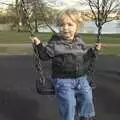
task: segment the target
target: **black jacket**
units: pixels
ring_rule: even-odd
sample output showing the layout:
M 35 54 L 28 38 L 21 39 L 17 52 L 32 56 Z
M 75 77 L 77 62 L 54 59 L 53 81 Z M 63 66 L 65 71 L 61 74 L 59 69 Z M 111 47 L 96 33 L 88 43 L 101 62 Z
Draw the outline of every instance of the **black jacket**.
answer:
M 90 59 L 94 57 L 95 57 L 95 52 L 93 48 L 88 48 L 82 40 L 80 36 L 80 34 L 76 34 L 74 38 L 74 40 L 70 41 L 71 40 L 66 40 L 60 36 L 58 35 L 53 35 L 51 39 L 46 46 L 42 46 L 44 45 L 42 43 L 37 46 L 39 54 L 40 59 L 45 60 L 52 59 L 52 77 L 55 78 L 75 78 L 83 75 L 87 73 L 88 72 L 88 68 L 90 63 Z

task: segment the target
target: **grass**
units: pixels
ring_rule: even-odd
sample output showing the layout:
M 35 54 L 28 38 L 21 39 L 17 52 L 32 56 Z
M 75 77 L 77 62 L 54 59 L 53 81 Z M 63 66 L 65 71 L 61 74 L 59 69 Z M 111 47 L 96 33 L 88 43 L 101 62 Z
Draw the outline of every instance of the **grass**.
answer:
M 7 43 L 11 44 L 16 43 L 20 44 L 21 43 L 31 43 L 30 38 L 29 40 L 30 34 L 27 32 L 21 32 L 11 31 L 13 32 L 7 31 L 3 31 L 5 32 L 0 32 L 0 43 Z M 38 36 L 41 40 L 46 41 L 50 38 L 52 34 L 50 33 L 37 33 L 36 36 Z
M 104 47 L 101 51 L 102 54 L 117 55 L 120 55 L 120 46 L 111 46 L 109 47 Z
M 3 53 L 7 52 L 7 47 L 0 47 L 0 52 Z
M 19 32 L 11 31 L 13 32 L 7 31 L 1 31 L 0 34 L 0 44 L 4 43 L 5 44 L 14 44 L 12 43 L 19 44 L 29 43 L 31 44 L 30 38 L 29 40 L 30 34 L 27 32 Z M 7 46 L 3 47 L 4 46 L 0 47 L 0 52 L 9 53 L 25 53 L 23 52 L 31 53 L 31 48 L 24 48 Z M 117 44 L 117 45 L 119 44 L 120 45 L 120 34 L 104 34 L 103 37 L 102 43 L 105 44 L 109 43 L 109 44 L 113 45 L 111 44 Z M 120 55 L 120 46 L 115 46 L 117 47 L 113 46 L 105 46 L 101 51 L 102 54 L 111 54 Z M 96 35 L 94 34 L 83 34 L 81 35 L 84 41 L 89 44 L 94 44 L 96 41 Z M 51 38 L 52 34 L 53 33 L 37 33 L 36 36 L 38 37 L 44 42 L 48 41 Z
M 104 34 L 102 39 L 102 43 L 116 44 L 120 44 L 120 34 Z M 95 43 L 96 41 L 96 35 L 94 34 L 82 34 L 82 37 L 86 43 Z
M 8 44 L 17 43 L 19 44 L 20 43 L 31 43 L 30 39 L 29 41 L 30 34 L 27 32 L 21 32 L 11 31 L 13 32 L 7 31 L 2 31 L 4 32 L 0 32 L 0 43 L 10 43 Z M 103 38 L 102 42 L 104 43 L 117 44 L 119 43 L 120 45 L 120 34 L 105 34 L 104 33 Z M 86 43 L 95 43 L 96 41 L 96 35 L 94 34 L 81 34 L 82 37 Z M 37 36 L 43 41 L 48 41 L 50 38 L 52 34 L 53 33 L 37 33 L 36 36 Z

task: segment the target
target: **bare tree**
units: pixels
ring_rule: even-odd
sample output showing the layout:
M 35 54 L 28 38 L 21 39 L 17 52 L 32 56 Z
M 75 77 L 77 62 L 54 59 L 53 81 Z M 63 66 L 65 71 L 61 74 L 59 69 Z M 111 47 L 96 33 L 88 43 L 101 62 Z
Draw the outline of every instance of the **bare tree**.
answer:
M 15 0 L 15 4 L 16 16 L 16 20 L 17 30 L 19 33 L 20 29 L 20 25 L 21 21 L 20 12 L 19 0 Z
M 38 29 L 39 25 L 44 24 L 48 26 L 52 31 L 54 31 L 49 24 L 52 24 L 55 16 L 55 12 L 56 13 L 54 9 L 53 9 L 49 6 L 42 0 L 33 0 L 35 1 L 31 0 L 20 0 L 20 1 L 19 3 L 23 5 L 21 7 L 23 11 L 22 10 L 21 14 L 22 12 L 21 17 L 24 15 L 23 23 L 24 21 L 24 24 L 26 20 L 27 22 L 27 18 L 24 16 L 27 16 L 28 18 L 29 14 L 33 13 L 32 14 L 29 22 L 34 23 L 35 32 L 38 32 Z M 28 14 L 24 13 L 24 11 L 26 9 Z M 24 6 L 23 4 L 24 2 Z M 25 9 L 24 8 L 25 6 Z
M 51 30 L 51 31 L 55 32 L 51 26 L 50 25 L 50 24 L 54 24 L 54 21 L 57 14 L 57 10 L 54 9 L 50 6 L 49 6 L 48 2 L 43 2 L 43 0 L 36 0 L 36 3 L 34 5 L 35 9 L 34 7 L 34 14 L 35 18 L 37 18 L 39 23 L 40 24 L 38 25 L 43 24 L 50 28 Z
M 43 24 L 47 25 L 52 31 L 53 31 L 53 30 L 49 24 L 52 24 L 54 19 L 54 14 L 53 16 L 54 10 L 50 7 L 46 4 L 46 3 L 41 0 L 35 0 L 33 3 L 33 12 L 35 24 L 35 31 L 37 32 L 38 25 Z
M 80 2 L 80 4 L 84 5 L 88 5 L 89 6 L 91 10 L 92 16 L 95 22 L 95 24 L 98 30 L 97 39 L 98 42 L 100 42 L 102 34 L 102 29 L 104 24 L 113 20 L 116 19 L 117 15 L 120 11 L 120 0 L 84 0 L 84 2 Z

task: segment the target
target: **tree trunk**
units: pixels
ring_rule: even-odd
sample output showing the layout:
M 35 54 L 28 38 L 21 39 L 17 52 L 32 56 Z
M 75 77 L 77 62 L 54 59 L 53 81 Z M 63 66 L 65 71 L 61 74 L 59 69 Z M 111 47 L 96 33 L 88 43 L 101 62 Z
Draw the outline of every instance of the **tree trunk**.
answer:
M 102 26 L 99 22 L 98 28 L 97 39 L 97 43 L 101 42 L 102 36 Z
M 35 32 L 38 32 L 38 21 L 39 20 L 35 19 Z

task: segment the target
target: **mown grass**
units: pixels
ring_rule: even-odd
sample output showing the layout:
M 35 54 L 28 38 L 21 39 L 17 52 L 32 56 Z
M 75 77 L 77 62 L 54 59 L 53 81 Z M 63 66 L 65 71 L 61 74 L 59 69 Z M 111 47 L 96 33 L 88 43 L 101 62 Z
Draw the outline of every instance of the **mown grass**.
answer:
M 7 31 L 3 31 L 5 32 L 0 32 L 0 43 L 7 43 L 11 44 L 16 43 L 20 44 L 21 43 L 31 43 L 30 38 L 29 40 L 30 34 L 27 32 L 21 32 L 11 31 L 13 32 Z M 50 40 L 50 38 L 52 34 L 53 33 L 37 33 L 36 36 L 38 37 L 43 41 L 47 41 L 49 38 Z
M 115 55 L 120 55 L 120 46 L 107 46 L 103 48 L 102 48 L 100 52 L 100 53 L 104 54 Z
M 106 34 L 102 35 L 102 41 L 100 42 L 104 43 L 115 44 L 120 44 L 120 34 Z M 88 43 L 95 43 L 97 39 L 96 40 L 97 36 L 96 34 L 83 34 L 81 35 L 85 42 Z
M 30 39 L 29 41 L 30 34 L 27 32 L 21 32 L 11 31 L 13 32 L 9 31 L 3 31 L 5 32 L 0 32 L 0 43 L 10 43 L 8 44 L 17 43 L 19 44 L 20 43 L 31 43 Z M 103 43 L 107 43 L 114 44 L 112 43 L 116 44 L 120 43 L 120 34 L 104 34 L 103 37 L 102 41 Z M 96 41 L 96 35 L 94 34 L 81 34 L 81 36 L 84 40 L 86 43 L 95 43 Z M 43 41 L 47 41 L 51 38 L 52 34 L 53 33 L 36 33 L 37 38 L 38 37 Z

